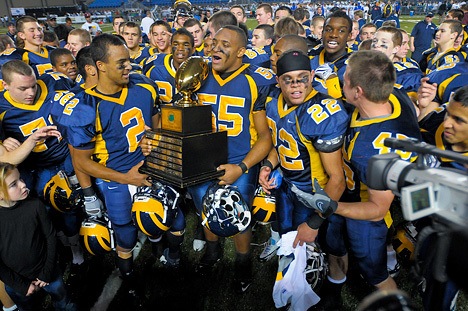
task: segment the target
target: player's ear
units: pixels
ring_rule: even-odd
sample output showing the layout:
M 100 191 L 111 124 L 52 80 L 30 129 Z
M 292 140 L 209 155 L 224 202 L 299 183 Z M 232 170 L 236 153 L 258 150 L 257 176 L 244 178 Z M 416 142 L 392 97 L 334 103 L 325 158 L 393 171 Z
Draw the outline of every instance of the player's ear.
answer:
M 4 80 L 2 80 L 3 89 L 8 91 L 8 83 Z
M 246 51 L 246 48 L 244 47 L 240 47 L 238 50 L 237 56 L 238 58 L 242 58 L 244 55 Z
M 99 70 L 104 71 L 105 71 L 104 66 L 105 66 L 104 62 L 100 61 L 96 61 L 96 68 L 99 72 Z
M 311 77 L 310 81 L 311 85 L 315 76 L 315 70 L 311 70 L 310 74 L 311 72 Z

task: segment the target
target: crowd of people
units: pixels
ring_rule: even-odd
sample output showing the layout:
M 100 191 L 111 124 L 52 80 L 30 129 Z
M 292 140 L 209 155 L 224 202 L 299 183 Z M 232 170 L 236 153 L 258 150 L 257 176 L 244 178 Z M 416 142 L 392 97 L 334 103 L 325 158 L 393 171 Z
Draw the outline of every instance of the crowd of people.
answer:
M 379 291 L 395 291 L 400 264 L 392 243 L 394 228 L 390 207 L 396 200 L 393 193 L 367 187 L 368 160 L 374 155 L 395 152 L 405 161 L 415 161 L 417 154 L 384 146 L 385 138 L 414 138 L 468 156 L 468 87 L 463 79 L 467 74 L 468 30 L 463 21 L 468 7 L 450 8 L 439 25 L 434 24 L 432 11 L 408 33 L 400 28 L 397 4 L 356 5 L 341 4 L 298 6 L 260 4 L 254 9 L 258 26 L 247 29 L 245 7 L 238 5 L 194 17 L 194 10 L 188 0 L 175 1 L 173 21 L 155 19 L 149 10 L 140 23 L 113 16 L 113 33 L 104 33 L 90 13 L 85 13 L 86 22 L 79 29 L 69 25 L 58 25 L 52 16 L 43 24 L 29 15 L 18 18 L 0 38 L 1 91 L 0 96 L 0 214 L 0 300 L 5 311 L 35 309 L 35 292 L 43 289 L 50 294 L 56 310 L 77 310 L 63 283 L 63 274 L 56 263 L 56 243 L 71 249 L 71 265 L 77 274 L 85 260 L 83 252 L 98 253 L 114 250 L 125 293 L 138 304 L 142 303 L 132 254 L 140 231 L 147 235 L 153 255 L 167 267 L 179 267 L 186 225 L 182 204 L 194 207 L 199 220 L 192 248 L 203 253 L 196 271 L 208 271 L 224 256 L 220 237 L 232 236 L 235 248 L 233 288 L 241 294 L 256 284 L 252 272 L 252 225 L 257 221 L 270 224 L 271 236 L 259 258 L 262 262 L 274 258 L 280 248 L 280 239 L 293 231 L 290 248 L 302 249 L 305 257 L 311 244 L 328 258 L 328 274 L 318 291 L 319 303 L 309 291 L 292 287 L 291 278 L 303 278 L 302 270 L 292 276 L 286 254 L 279 257 L 279 270 L 283 276 L 274 283 L 273 300 L 278 308 L 288 305 L 294 310 L 338 310 L 342 308 L 341 290 L 347 279 L 349 257 L 354 258 L 364 280 Z M 198 103 L 211 106 L 214 131 L 227 131 L 227 161 L 216 168 L 223 173 L 218 180 L 178 188 L 139 171 L 154 146 L 144 131 L 161 127 L 161 107 L 175 104 L 178 98 L 175 77 L 183 62 L 194 55 L 208 63 L 208 75 L 196 95 Z M 440 310 L 451 310 L 458 288 L 449 280 L 443 288 L 445 295 Z M 91 230 L 79 231 L 83 223 L 112 233 L 115 246 L 96 239 Z M 229 200 L 244 211 L 252 211 L 251 223 L 242 225 L 239 213 L 224 215 Z M 464 165 L 439 157 L 431 165 L 454 168 L 466 172 Z M 423 296 L 424 308 L 430 309 L 431 277 L 427 275 L 427 290 Z M 274 202 L 272 211 L 261 203 Z

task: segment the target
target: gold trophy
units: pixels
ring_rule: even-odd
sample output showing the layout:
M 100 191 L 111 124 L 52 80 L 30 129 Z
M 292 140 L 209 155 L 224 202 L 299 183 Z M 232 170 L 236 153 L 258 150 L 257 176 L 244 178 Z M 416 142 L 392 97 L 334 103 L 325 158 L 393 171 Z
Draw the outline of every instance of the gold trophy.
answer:
M 223 174 L 215 169 L 221 164 L 227 163 L 227 131 L 213 132 L 212 125 L 212 114 L 210 105 L 200 105 L 193 97 L 193 93 L 199 89 L 208 75 L 208 66 L 202 57 L 192 56 L 182 63 L 175 75 L 177 93 L 174 97 L 175 101 L 173 106 L 165 104 L 161 109 L 161 129 L 146 131 L 146 137 L 150 139 L 153 147 L 140 170 L 153 177 L 167 182 L 181 188 L 213 179 Z

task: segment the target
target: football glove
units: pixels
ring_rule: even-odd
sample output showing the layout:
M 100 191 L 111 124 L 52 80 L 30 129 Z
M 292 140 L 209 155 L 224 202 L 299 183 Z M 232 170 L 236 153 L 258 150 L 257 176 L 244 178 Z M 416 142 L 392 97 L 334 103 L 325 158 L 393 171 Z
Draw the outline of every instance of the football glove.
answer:
M 316 76 L 326 81 L 332 74 L 335 74 L 333 67 L 332 67 L 333 65 L 330 66 L 329 62 L 324 64 L 316 68 L 315 73 Z
M 93 195 L 91 196 L 84 196 L 85 201 L 84 203 L 85 207 L 85 211 L 89 217 L 94 218 L 98 218 L 102 217 L 102 213 L 103 203 L 97 196 Z
M 299 200 L 301 202 L 309 208 L 313 209 L 321 213 L 322 217 L 326 218 L 333 214 L 336 210 L 338 206 L 338 203 L 330 198 L 320 186 L 318 183 L 317 179 L 314 179 L 314 185 L 316 190 L 314 195 L 305 192 L 299 189 L 294 185 L 292 186 L 291 190 L 295 193 Z

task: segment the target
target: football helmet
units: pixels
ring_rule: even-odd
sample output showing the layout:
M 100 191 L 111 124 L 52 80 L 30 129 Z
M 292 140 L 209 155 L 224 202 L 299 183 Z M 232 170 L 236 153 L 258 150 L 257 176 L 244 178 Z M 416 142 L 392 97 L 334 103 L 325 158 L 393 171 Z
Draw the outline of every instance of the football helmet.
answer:
M 60 212 L 68 212 L 73 210 L 77 208 L 84 208 L 84 197 L 82 193 L 81 188 L 75 175 L 71 177 L 67 177 L 64 171 L 61 170 L 48 181 L 45 186 L 43 193 L 45 202 Z
M 179 193 L 171 187 L 156 180 L 150 187 L 146 186 L 137 188 L 137 191 L 133 197 L 132 213 L 132 217 L 135 224 L 144 234 L 150 237 L 156 238 L 160 236 L 171 227 L 177 215 L 179 200 Z
M 256 190 L 252 205 L 252 217 L 257 221 L 263 224 L 265 224 L 276 220 L 276 200 L 274 194 L 267 194 L 263 189 L 261 185 Z
M 418 233 L 414 225 L 410 222 L 405 222 L 396 227 L 396 232 L 392 241 L 393 247 L 401 260 L 403 264 L 408 264 L 415 259 L 415 246 L 417 242 L 417 235 Z
M 90 254 L 95 255 L 102 255 L 109 252 L 115 248 L 115 243 L 114 234 L 111 223 L 105 214 L 102 219 L 90 218 L 83 221 L 79 233 L 81 242 L 84 247 Z
M 190 1 L 186 0 L 177 0 L 174 2 L 173 9 L 175 14 L 173 14 L 177 17 L 178 16 L 183 16 L 192 17 L 192 5 Z
M 307 258 L 306 267 L 304 271 L 306 281 L 310 284 L 312 289 L 316 292 L 320 289 L 327 276 L 328 270 L 328 265 L 326 259 L 326 255 L 315 242 L 311 244 L 306 244 L 306 248 Z
M 391 4 L 386 4 L 383 9 L 382 12 L 383 17 L 386 18 L 390 16 L 392 14 L 393 8 Z
M 216 183 L 209 187 L 207 192 L 203 198 L 202 217 L 202 224 L 213 233 L 221 237 L 230 237 L 247 229 L 251 221 L 251 213 L 247 204 L 236 187 L 228 185 L 220 185 Z

